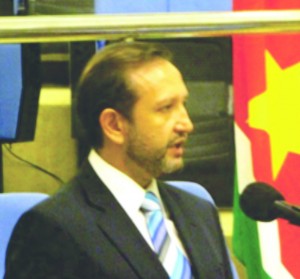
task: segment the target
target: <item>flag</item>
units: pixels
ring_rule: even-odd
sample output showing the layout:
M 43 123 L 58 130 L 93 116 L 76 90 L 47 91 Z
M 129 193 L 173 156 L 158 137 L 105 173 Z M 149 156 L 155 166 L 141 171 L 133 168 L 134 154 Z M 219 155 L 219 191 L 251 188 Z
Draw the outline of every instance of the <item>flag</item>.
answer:
M 244 264 L 249 279 L 273 278 L 277 279 L 300 278 L 300 227 L 292 224 L 282 219 L 277 219 L 271 222 L 257 222 L 246 217 L 241 211 L 239 204 L 239 196 L 248 184 L 255 181 L 264 182 L 272 186 L 281 193 L 289 203 L 300 205 L 300 43 L 300 34 L 237 35 L 233 37 L 233 54 L 235 129 L 236 157 L 236 173 L 234 201 L 234 226 L 233 247 L 235 255 Z M 233 7 L 234 11 L 249 10 L 277 10 L 300 9 L 300 0 L 234 0 Z

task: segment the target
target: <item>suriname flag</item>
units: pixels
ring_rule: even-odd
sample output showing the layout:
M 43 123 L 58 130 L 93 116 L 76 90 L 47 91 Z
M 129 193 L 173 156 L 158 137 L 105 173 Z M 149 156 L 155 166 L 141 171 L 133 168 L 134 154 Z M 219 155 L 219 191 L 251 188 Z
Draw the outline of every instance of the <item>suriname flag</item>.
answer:
M 290 34 L 262 35 L 241 35 L 233 37 L 234 102 L 235 118 L 236 168 L 236 181 L 234 207 L 234 238 L 233 242 L 234 252 L 247 269 L 248 279 L 274 278 L 279 279 L 300 278 L 300 227 L 290 224 L 287 220 L 280 219 L 265 223 L 251 220 L 241 212 L 238 201 L 239 195 L 248 184 L 255 181 L 264 182 L 271 185 L 279 191 L 289 203 L 300 205 L 300 34 Z M 300 9 L 300 0 L 235 0 L 233 4 L 234 10 L 251 10 Z

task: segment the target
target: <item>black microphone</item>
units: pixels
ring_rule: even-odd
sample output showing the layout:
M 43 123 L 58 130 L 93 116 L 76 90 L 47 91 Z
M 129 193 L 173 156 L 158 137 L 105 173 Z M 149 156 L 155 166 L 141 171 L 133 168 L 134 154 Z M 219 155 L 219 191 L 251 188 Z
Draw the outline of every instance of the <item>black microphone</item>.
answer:
M 300 225 L 300 207 L 287 203 L 281 193 L 280 193 L 273 187 L 265 183 L 260 182 L 256 182 L 248 185 L 243 192 L 240 197 L 240 206 L 244 213 L 249 217 L 255 220 L 260 221 L 266 222 L 271 221 L 278 218 L 282 218 L 287 220 L 291 223 L 296 225 Z

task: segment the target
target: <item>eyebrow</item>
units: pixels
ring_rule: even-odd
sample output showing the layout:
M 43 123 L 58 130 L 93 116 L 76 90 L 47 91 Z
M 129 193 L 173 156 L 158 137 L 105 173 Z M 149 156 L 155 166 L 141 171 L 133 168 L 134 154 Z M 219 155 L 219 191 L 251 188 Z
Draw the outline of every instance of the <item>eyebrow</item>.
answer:
M 162 105 L 169 102 L 173 102 L 179 100 L 177 99 L 181 99 L 181 97 L 178 98 L 178 96 L 170 96 L 166 97 L 162 97 L 161 99 L 157 100 L 156 105 Z M 189 97 L 189 93 L 187 91 L 186 95 L 185 92 L 182 96 L 183 103 L 184 102 L 186 102 Z

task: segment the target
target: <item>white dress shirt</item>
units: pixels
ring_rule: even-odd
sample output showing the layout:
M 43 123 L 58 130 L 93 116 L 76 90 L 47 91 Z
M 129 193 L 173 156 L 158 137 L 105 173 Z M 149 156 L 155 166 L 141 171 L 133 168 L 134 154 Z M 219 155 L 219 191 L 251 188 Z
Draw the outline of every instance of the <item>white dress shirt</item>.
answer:
M 89 154 L 88 158 L 89 162 L 96 173 L 113 195 L 128 215 L 149 245 L 153 249 L 152 242 L 147 228 L 146 219 L 144 215 L 140 209 L 144 199 L 146 191 L 150 190 L 156 194 L 162 205 L 163 213 L 166 219 L 167 227 L 168 232 L 172 240 L 176 242 L 178 247 L 186 254 L 180 240 L 176 229 L 172 220 L 168 218 L 169 214 L 164 207 L 158 189 L 156 180 L 154 178 L 146 190 L 139 185 L 131 178 L 103 160 L 93 148 Z

